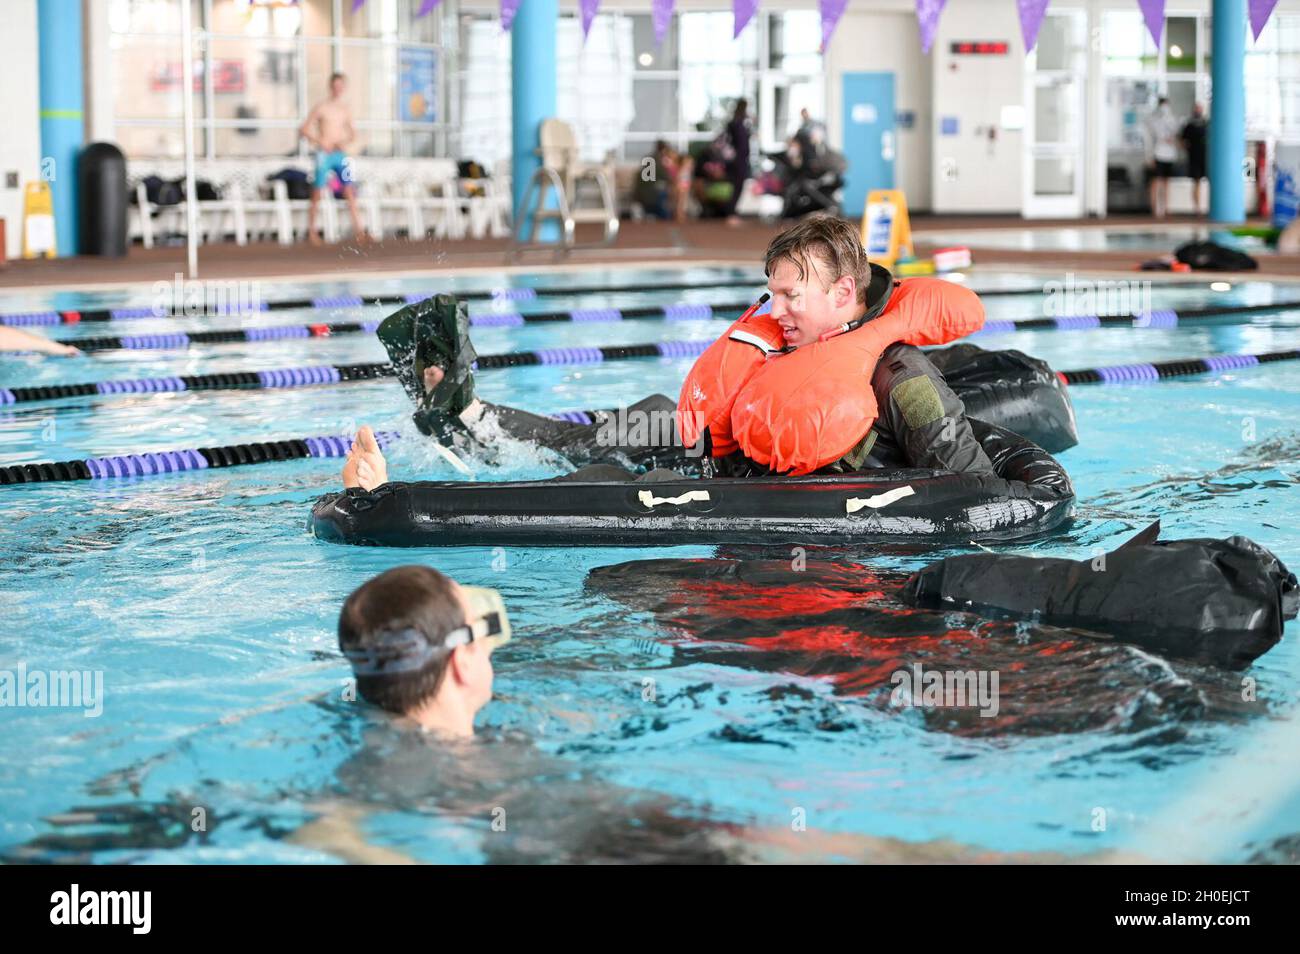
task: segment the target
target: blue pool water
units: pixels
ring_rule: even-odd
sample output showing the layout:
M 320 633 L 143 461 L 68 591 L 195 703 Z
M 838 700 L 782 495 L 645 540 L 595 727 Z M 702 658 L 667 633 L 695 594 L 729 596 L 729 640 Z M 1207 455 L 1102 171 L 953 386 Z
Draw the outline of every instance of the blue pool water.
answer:
M 392 551 L 323 545 L 304 530 L 309 503 L 338 484 L 338 461 L 307 460 L 159 477 L 0 488 L 1 669 L 102 671 L 102 714 L 38 707 L 0 708 L 0 857 L 154 862 L 325 861 L 348 856 L 314 818 L 345 819 L 352 838 L 424 861 L 756 858 L 811 860 L 942 856 L 945 851 L 1088 853 L 1109 849 L 1169 860 L 1271 858 L 1300 833 L 1296 746 L 1297 627 L 1244 674 L 1225 673 L 1043 629 L 1015 634 L 954 613 L 946 633 L 885 653 L 867 633 L 812 654 L 770 652 L 763 639 L 781 629 L 743 599 L 668 589 L 631 599 L 586 583 L 592 568 L 650 557 L 713 557 L 712 548 L 562 550 L 474 548 Z M 1246 535 L 1300 566 L 1300 361 L 1147 385 L 1073 388 L 1082 444 L 1061 456 L 1079 491 L 1079 519 L 1063 534 L 1018 549 L 1078 559 L 1113 547 L 1158 517 L 1167 537 Z M 340 600 L 373 573 L 414 560 L 505 594 L 518 638 L 495 655 L 497 698 L 480 717 L 484 737 L 452 753 L 402 734 L 343 696 L 349 669 L 337 654 L 334 628 Z M 389 455 L 393 476 L 455 477 L 417 438 L 401 388 L 391 379 L 330 387 L 83 398 L 0 408 L 0 465 L 354 431 L 363 422 L 404 434 Z M 1060 369 L 1300 347 L 1300 307 L 1221 323 L 1176 328 L 1022 332 L 982 336 L 981 346 L 1021 348 Z M 384 360 L 372 335 L 197 347 L 185 352 L 114 352 L 68 360 L 0 356 L 0 387 Z M 540 412 L 617 405 L 656 391 L 675 394 L 691 360 L 654 359 L 574 367 L 530 367 L 480 373 L 481 396 Z M 926 718 L 882 703 L 879 672 L 928 658 L 964 658 L 970 667 L 1002 669 L 1009 717 L 976 727 Z M 479 352 L 714 337 L 723 323 L 628 321 L 604 325 L 549 324 L 476 330 Z M 621 295 L 616 305 L 743 301 L 747 293 L 710 284 L 751 270 L 614 269 L 511 277 L 534 285 L 698 281 L 698 291 Z M 386 309 L 347 308 L 206 319 L 160 319 L 54 328 L 63 337 L 380 318 Z M 473 275 L 454 280 L 368 280 L 261 287 L 263 297 L 490 288 L 501 279 Z M 1256 282 L 1213 293 L 1202 285 L 1156 289 L 1155 307 L 1300 301 L 1300 288 Z M 0 312 L 142 303 L 149 289 L 128 292 L 0 296 Z M 536 449 L 517 444 L 494 469 L 475 461 L 476 479 L 549 476 L 557 465 Z M 851 559 L 868 574 L 910 570 L 950 551 L 810 554 L 810 559 Z M 988 298 L 990 318 L 1037 317 L 1042 304 L 1034 297 Z M 517 303 L 522 311 L 609 305 L 597 295 Z M 1033 287 L 1042 277 L 974 273 L 975 287 Z M 1243 677 L 1253 680 L 1258 701 L 1243 701 Z

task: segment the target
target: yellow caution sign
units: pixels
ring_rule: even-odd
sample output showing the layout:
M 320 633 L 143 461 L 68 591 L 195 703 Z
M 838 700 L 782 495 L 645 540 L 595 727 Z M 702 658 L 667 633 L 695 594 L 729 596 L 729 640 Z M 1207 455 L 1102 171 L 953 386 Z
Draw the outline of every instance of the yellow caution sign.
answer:
M 900 257 L 911 258 L 914 254 L 907 203 L 902 190 L 871 190 L 868 195 L 861 227 L 861 238 L 870 261 L 878 263 L 887 268 L 892 268 Z
M 49 259 L 56 256 L 55 224 L 51 190 L 48 182 L 40 180 L 26 183 L 24 190 L 22 254 L 24 258 L 34 258 L 43 255 Z

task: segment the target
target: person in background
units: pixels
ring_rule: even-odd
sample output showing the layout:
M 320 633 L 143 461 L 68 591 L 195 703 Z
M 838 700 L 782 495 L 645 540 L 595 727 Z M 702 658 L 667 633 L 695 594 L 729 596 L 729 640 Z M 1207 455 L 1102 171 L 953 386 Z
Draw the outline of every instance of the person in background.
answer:
M 1183 127 L 1180 136 L 1188 161 L 1188 174 L 1193 181 L 1196 216 L 1203 215 L 1202 197 L 1204 180 L 1207 174 L 1206 157 L 1206 149 L 1208 128 L 1203 104 L 1195 103 L 1191 117 Z
M 733 187 L 733 193 L 727 213 L 727 221 L 730 226 L 739 225 L 741 220 L 736 213 L 736 209 L 741 199 L 745 182 L 749 179 L 751 173 L 750 160 L 750 129 L 747 99 L 741 98 L 737 102 L 731 119 L 726 128 L 725 133 L 729 142 L 731 155 L 727 163 L 727 177 Z
M 1173 173 L 1173 166 L 1178 157 L 1178 145 L 1179 127 L 1170 107 L 1168 97 L 1161 96 L 1154 111 L 1148 116 L 1145 126 L 1145 133 L 1148 167 L 1150 178 L 1149 192 L 1152 211 L 1156 218 L 1164 218 L 1168 211 L 1168 193 L 1169 179 Z
M 357 241 L 368 241 L 368 236 L 361 222 L 352 167 L 345 150 L 356 138 L 350 106 L 342 99 L 346 88 L 346 79 L 342 73 L 333 73 L 329 81 L 330 96 L 314 106 L 298 131 L 316 151 L 313 188 L 308 218 L 308 240 L 313 245 L 322 244 L 316 229 L 319 204 L 325 189 L 329 188 L 331 175 L 337 176 L 347 203 Z
M 660 219 L 672 219 L 680 224 L 686 218 L 686 203 L 690 189 L 690 159 L 671 148 L 665 140 L 658 140 L 655 151 L 644 164 L 636 190 L 637 200 L 648 214 Z
M 824 143 L 826 139 L 826 128 L 823 123 L 812 118 L 809 110 L 805 107 L 801 109 L 800 114 L 801 123 L 793 137 L 803 144 Z
M 31 351 L 51 355 L 64 357 L 77 355 L 81 353 L 76 347 L 19 329 L 0 325 L 0 352 L 11 351 Z

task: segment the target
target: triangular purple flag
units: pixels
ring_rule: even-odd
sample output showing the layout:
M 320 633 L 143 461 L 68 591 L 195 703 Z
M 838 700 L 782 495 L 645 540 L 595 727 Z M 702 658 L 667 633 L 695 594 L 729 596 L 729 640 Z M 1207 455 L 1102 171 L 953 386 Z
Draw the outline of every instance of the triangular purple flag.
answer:
M 671 24 L 675 0 L 652 0 L 652 19 L 656 45 L 661 46 Z
M 917 0 L 916 5 L 919 28 L 923 52 L 929 54 L 937 32 L 940 17 L 946 4 L 947 0 Z
M 1254 39 L 1258 39 L 1276 5 L 1277 0 L 1248 0 L 1249 20 L 1252 28 Z
M 353 0 L 351 11 L 354 15 L 365 4 L 365 0 Z
M 580 15 L 584 39 L 585 40 L 599 8 L 600 0 L 579 0 Z
M 1166 0 L 1137 0 L 1138 4 L 1157 49 L 1160 47 L 1164 24 L 1164 13 Z
M 442 0 L 422 0 L 421 5 L 416 15 L 417 18 L 425 16 L 431 12 Z
M 503 31 L 509 31 L 519 7 L 521 0 L 501 0 L 500 10 L 501 22 Z
M 835 29 L 846 8 L 848 0 L 820 0 L 820 5 L 822 36 L 821 50 L 825 52 Z
M 1021 29 L 1026 52 L 1033 51 L 1050 0 L 1018 0 L 1018 7 Z
M 758 0 L 733 0 L 733 10 L 734 24 L 733 39 L 738 37 L 756 13 L 758 6 Z

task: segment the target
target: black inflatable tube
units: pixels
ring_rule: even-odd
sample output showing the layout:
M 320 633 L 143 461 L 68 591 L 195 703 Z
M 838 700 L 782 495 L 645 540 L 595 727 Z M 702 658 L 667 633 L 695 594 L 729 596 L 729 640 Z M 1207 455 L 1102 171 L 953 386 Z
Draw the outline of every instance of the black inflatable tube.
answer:
M 972 344 L 963 343 L 927 351 L 927 356 L 963 403 L 967 415 L 1011 430 L 1051 453 L 1058 453 L 1078 445 L 1077 423 L 1068 389 L 1058 374 L 1044 361 L 1014 349 L 986 350 Z
M 1049 454 L 1017 434 L 977 421 L 971 421 L 999 476 L 964 475 L 928 470 L 878 470 L 859 474 L 794 478 L 592 482 L 559 480 L 491 483 L 467 482 L 388 483 L 370 492 L 355 489 L 323 496 L 313 507 L 307 526 L 318 538 L 330 542 L 393 547 L 481 546 L 647 546 L 796 543 L 835 545 L 898 542 L 958 543 L 1011 540 L 1044 534 L 1062 525 L 1073 513 L 1074 493 L 1067 474 Z M 849 501 L 870 501 L 849 513 Z

